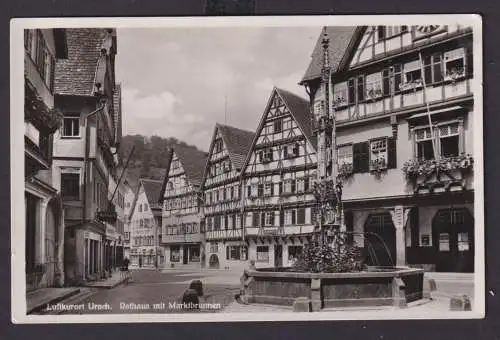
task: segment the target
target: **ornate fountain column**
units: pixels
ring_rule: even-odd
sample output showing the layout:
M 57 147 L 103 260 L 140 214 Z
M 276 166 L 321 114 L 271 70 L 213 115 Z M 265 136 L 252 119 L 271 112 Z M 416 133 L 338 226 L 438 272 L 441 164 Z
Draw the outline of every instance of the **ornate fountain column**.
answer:
M 406 242 L 405 227 L 407 223 L 410 210 L 410 208 L 404 208 L 401 204 L 390 210 L 391 217 L 396 231 L 396 266 L 406 266 Z

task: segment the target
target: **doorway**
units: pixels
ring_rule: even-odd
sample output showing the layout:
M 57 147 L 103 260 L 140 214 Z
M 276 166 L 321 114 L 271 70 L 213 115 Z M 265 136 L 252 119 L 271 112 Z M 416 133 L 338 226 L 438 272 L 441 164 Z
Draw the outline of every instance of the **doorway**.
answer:
M 368 216 L 365 225 L 364 245 L 366 257 L 366 264 L 372 266 L 394 266 L 396 259 L 396 243 L 395 230 L 390 213 L 384 213 L 372 214 Z
M 438 211 L 433 219 L 432 232 L 433 246 L 436 252 L 436 271 L 443 272 L 474 272 L 474 222 L 472 216 L 467 208 L 461 208 L 459 209 L 447 209 Z
M 274 247 L 274 266 L 277 267 L 282 267 L 283 265 L 283 249 L 282 245 L 278 244 L 277 243 Z

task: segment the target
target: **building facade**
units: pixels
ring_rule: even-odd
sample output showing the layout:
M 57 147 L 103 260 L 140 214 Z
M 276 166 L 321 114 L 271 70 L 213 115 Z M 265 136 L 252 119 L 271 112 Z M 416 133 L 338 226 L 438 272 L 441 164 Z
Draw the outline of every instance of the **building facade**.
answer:
M 25 225 L 26 237 L 25 241 L 26 289 L 30 290 L 43 287 L 62 286 L 64 282 L 63 252 L 64 246 L 64 219 L 61 198 L 54 186 L 54 180 L 52 174 L 52 146 L 53 136 L 60 124 L 62 117 L 60 113 L 54 106 L 54 83 L 55 61 L 67 57 L 66 32 L 62 29 L 27 29 L 24 33 L 24 45 L 25 49 L 24 60 L 25 105 L 24 109 L 25 137 Z
M 158 181 L 146 179 L 140 179 L 138 189 L 134 201 L 131 208 L 130 223 L 130 263 L 132 267 L 145 268 L 158 268 L 163 265 L 164 259 L 163 253 L 160 248 L 160 241 L 159 231 L 161 224 L 161 207 L 159 204 L 159 196 L 162 184 L 162 181 Z
M 321 36 L 313 52 L 311 62 L 302 81 L 309 95 L 313 114 L 318 114 L 327 105 L 335 119 L 338 171 L 343 180 L 342 202 L 344 214 L 341 223 L 347 231 L 353 235 L 353 242 L 365 250 L 367 261 L 378 265 L 406 265 L 423 267 L 435 271 L 470 272 L 474 271 L 473 150 L 473 93 L 470 85 L 473 78 L 472 59 L 472 29 L 468 27 L 431 25 L 427 26 L 366 26 L 349 28 L 327 27 L 325 31 L 329 39 L 328 56 L 331 69 L 331 85 L 326 93 L 321 85 L 321 69 L 325 54 Z
M 135 191 L 131 186 L 127 178 L 125 178 L 122 185 L 123 187 L 123 192 L 125 204 L 124 207 L 124 215 L 123 219 L 124 221 L 124 258 L 128 258 L 130 261 L 130 244 L 131 222 L 131 217 L 132 207 L 135 197 Z
M 160 198 L 162 205 L 162 241 L 165 257 L 165 267 L 169 268 L 190 265 L 198 268 L 205 265 L 204 240 L 204 232 L 200 208 L 201 190 L 201 184 L 207 159 L 207 154 L 196 149 L 177 145 L 170 150 L 167 170 L 160 194 Z
M 315 152 L 316 142 L 312 132 L 308 101 L 285 90 L 274 88 L 257 129 L 254 140 L 242 171 L 242 183 L 245 236 L 248 246 L 249 259 L 255 260 L 256 267 L 278 267 L 289 266 L 300 254 L 304 244 L 310 242 L 314 226 L 314 198 L 312 194 L 312 184 L 316 174 L 317 161 Z
M 241 171 L 255 135 L 254 132 L 243 130 L 220 124 L 216 124 L 210 145 L 208 159 L 202 183 L 203 197 L 203 202 L 201 206 L 202 216 L 205 226 L 205 267 L 210 268 L 225 268 L 244 267 L 248 259 L 248 247 L 244 239 L 242 217 Z
M 52 172 L 55 188 L 61 192 L 65 213 L 65 236 L 64 265 L 66 278 L 69 284 L 78 284 L 84 281 L 95 280 L 106 276 L 106 264 L 105 260 L 109 245 L 107 241 L 110 232 L 115 228 L 116 212 L 114 204 L 109 201 L 110 178 L 116 181 L 116 124 L 114 111 L 115 71 L 115 58 L 117 50 L 115 29 L 67 29 L 68 58 L 56 61 L 55 94 L 55 105 L 63 112 L 63 123 L 60 128 L 54 135 L 54 152 Z

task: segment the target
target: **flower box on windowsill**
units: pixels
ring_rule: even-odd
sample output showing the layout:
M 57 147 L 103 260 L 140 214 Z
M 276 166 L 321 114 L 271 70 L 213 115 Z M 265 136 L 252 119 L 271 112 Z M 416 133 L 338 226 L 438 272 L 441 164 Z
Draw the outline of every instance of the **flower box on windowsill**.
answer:
M 341 97 L 338 97 L 333 100 L 333 106 L 335 109 L 339 109 L 347 106 L 348 104 L 347 100 L 345 98 Z
M 457 71 L 447 72 L 447 73 L 444 78 L 444 82 L 455 82 L 464 78 L 465 78 L 465 70 L 459 70 Z
M 353 164 L 349 163 L 344 163 L 340 165 L 339 164 L 337 177 L 341 180 L 345 180 L 352 176 L 354 173 L 353 168 Z
M 399 86 L 399 90 L 402 92 L 406 92 L 418 89 L 422 87 L 423 87 L 423 83 L 421 79 L 418 80 L 404 83 L 401 83 Z
M 382 89 L 372 89 L 366 91 L 366 100 L 369 101 L 373 101 L 377 100 L 382 99 L 383 95 Z
M 379 174 L 387 170 L 387 164 L 385 160 L 386 159 L 378 159 L 376 160 L 370 161 L 370 172 L 374 173 Z
M 458 170 L 464 173 L 470 172 L 473 168 L 473 157 L 469 154 L 464 154 L 453 157 L 442 158 L 438 160 L 427 160 L 415 159 L 407 161 L 404 165 L 402 169 L 407 179 L 411 180 L 415 180 L 422 177 L 426 177 L 437 171 L 449 171 Z

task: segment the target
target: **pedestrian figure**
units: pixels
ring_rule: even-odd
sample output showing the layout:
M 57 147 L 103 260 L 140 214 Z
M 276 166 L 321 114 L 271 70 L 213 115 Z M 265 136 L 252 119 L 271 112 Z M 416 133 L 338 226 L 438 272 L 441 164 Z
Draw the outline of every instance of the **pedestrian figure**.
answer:
M 130 277 L 129 266 L 129 260 L 126 256 L 124 259 L 120 268 L 121 274 L 121 278 L 125 284 L 128 284 L 129 282 Z

